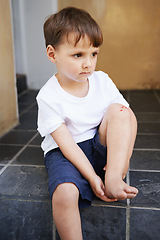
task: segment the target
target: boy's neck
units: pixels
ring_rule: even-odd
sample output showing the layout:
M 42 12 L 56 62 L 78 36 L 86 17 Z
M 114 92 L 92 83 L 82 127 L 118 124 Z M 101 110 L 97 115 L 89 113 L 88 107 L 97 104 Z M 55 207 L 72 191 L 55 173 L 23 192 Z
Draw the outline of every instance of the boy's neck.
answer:
M 62 81 L 62 80 L 57 73 L 56 75 L 55 75 L 60 85 L 63 89 L 64 90 L 70 94 L 74 96 L 79 97 L 81 98 L 86 96 L 88 94 L 89 88 L 89 81 L 87 77 L 86 81 L 82 82 L 71 81 L 71 82 L 66 81 Z

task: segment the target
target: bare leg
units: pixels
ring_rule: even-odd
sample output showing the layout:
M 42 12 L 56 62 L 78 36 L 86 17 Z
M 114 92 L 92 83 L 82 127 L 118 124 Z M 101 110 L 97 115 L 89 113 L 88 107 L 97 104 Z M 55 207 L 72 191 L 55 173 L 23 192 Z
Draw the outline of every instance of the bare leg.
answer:
M 59 184 L 55 191 L 53 195 L 52 200 L 53 216 L 58 232 L 60 236 L 61 240 L 82 240 L 81 220 L 80 217 L 78 203 L 79 196 L 79 192 L 77 188 L 74 184 L 70 183 Z
M 138 192 L 137 189 L 126 184 L 123 180 L 127 172 L 129 165 L 130 158 L 132 153 L 136 135 L 137 129 L 137 122 L 135 117 L 131 109 L 126 108 L 120 104 L 112 104 L 107 110 L 105 115 L 99 128 L 99 133 L 100 141 L 105 147 L 107 144 L 107 165 L 105 168 L 106 172 L 105 177 L 105 193 L 107 197 L 114 198 L 121 200 L 128 198 L 132 198 L 136 196 Z

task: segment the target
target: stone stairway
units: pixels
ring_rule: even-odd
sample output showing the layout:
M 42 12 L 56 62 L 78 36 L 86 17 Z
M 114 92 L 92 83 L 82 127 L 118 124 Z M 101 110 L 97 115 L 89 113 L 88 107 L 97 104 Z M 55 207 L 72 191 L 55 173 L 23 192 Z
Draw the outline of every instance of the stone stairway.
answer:
M 131 159 L 130 169 L 127 176 L 126 181 L 139 189 L 139 194 L 135 199 L 113 203 L 105 203 L 97 199 L 93 201 L 92 206 L 81 211 L 83 232 L 84 240 L 159 240 L 160 238 L 160 91 L 151 91 L 123 91 L 122 93 L 129 102 L 137 117 L 138 121 L 138 133 L 132 158 Z M 47 174 L 43 164 L 43 154 L 40 148 L 41 138 L 36 130 L 37 108 L 35 98 L 37 91 L 29 90 L 25 90 L 19 94 L 18 100 L 20 117 L 20 124 L 0 139 L 0 240 L 58 240 L 59 238 L 52 220 L 51 202 L 47 188 Z

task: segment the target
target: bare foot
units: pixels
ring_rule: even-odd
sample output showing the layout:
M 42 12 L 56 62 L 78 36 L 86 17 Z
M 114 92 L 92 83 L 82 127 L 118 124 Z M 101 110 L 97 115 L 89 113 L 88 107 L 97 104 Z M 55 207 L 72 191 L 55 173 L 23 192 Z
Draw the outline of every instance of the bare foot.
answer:
M 109 198 L 116 198 L 118 200 L 130 199 L 135 197 L 137 195 L 138 191 L 139 190 L 134 187 L 132 187 L 125 183 L 122 179 L 114 177 L 110 178 L 106 176 L 105 181 L 105 195 Z

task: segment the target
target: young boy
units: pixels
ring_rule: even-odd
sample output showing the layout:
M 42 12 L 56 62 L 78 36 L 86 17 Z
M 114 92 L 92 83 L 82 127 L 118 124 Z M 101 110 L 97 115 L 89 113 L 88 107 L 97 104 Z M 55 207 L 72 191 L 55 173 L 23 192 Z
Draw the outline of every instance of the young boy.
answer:
M 136 119 L 129 105 L 120 93 L 108 75 L 103 72 L 95 70 L 99 48 L 103 41 L 102 33 L 98 25 L 86 11 L 71 7 L 68 7 L 51 16 L 44 24 L 44 32 L 47 50 L 47 55 L 50 61 L 56 64 L 57 69 L 57 73 L 52 76 L 39 92 L 37 99 L 39 109 L 38 114 L 38 130 L 44 139 L 42 146 L 45 156 L 45 163 L 49 177 L 49 189 L 52 200 L 53 216 L 57 229 L 62 240 L 82 240 L 81 222 L 79 212 L 79 207 L 84 207 L 89 205 L 93 198 L 94 194 L 102 200 L 107 202 L 121 200 L 128 198 L 133 198 L 139 193 L 137 189 L 126 184 L 123 180 L 125 178 L 129 165 L 129 161 L 132 153 L 136 135 L 137 125 Z

